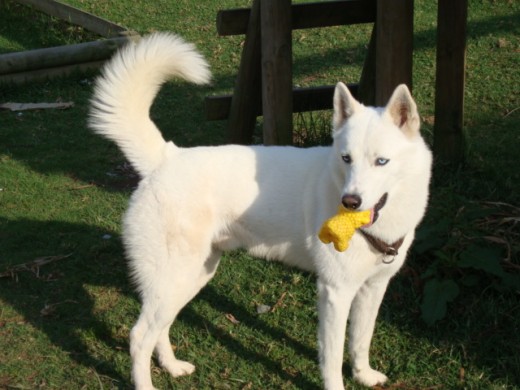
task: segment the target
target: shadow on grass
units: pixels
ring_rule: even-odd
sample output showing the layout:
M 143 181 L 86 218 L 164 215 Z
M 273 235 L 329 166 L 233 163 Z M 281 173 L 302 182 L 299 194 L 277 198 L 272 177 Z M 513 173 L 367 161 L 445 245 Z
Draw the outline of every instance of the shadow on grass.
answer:
M 2 129 L 0 145 L 0 154 L 21 162 L 35 171 L 44 174 L 62 174 L 76 181 L 93 184 L 110 191 L 116 191 L 134 188 L 138 179 L 115 144 L 93 133 L 87 126 L 89 101 L 92 95 L 92 84 L 96 73 L 45 82 L 37 82 L 25 87 L 13 86 L 1 86 L 0 91 L 0 102 L 47 102 L 56 100 L 73 102 L 75 107 L 65 110 L 45 110 L 14 112 L 0 110 Z M 173 139 L 177 145 L 184 146 L 220 144 L 225 142 L 224 122 L 203 122 L 203 97 L 210 93 L 207 89 L 180 82 L 166 84 L 161 90 L 157 100 L 151 110 L 151 115 L 166 140 Z M 190 110 L 183 109 L 189 105 Z
M 410 337 L 411 344 L 403 346 L 402 340 L 394 339 L 395 349 L 387 358 L 388 374 L 390 378 L 397 378 L 407 373 L 409 366 L 418 367 L 427 367 L 419 374 L 430 378 L 432 387 L 455 388 L 461 387 L 474 388 L 501 386 L 505 388 L 515 388 L 520 385 L 520 360 L 518 356 L 520 337 L 517 331 L 520 314 L 517 295 L 513 293 L 501 293 L 489 287 L 484 289 L 471 289 L 461 286 L 461 292 L 456 301 L 449 304 L 446 318 L 431 326 L 427 326 L 421 318 L 418 297 L 422 283 L 417 272 L 429 259 L 416 257 L 410 260 L 391 283 L 380 311 L 378 321 L 380 328 L 395 328 L 406 337 Z M 374 338 L 374 344 L 389 342 L 376 332 Z M 382 359 L 379 350 L 377 359 Z
M 278 376 L 281 380 L 290 382 L 299 388 L 310 389 L 317 388 L 316 384 L 307 379 L 309 373 L 288 374 L 281 361 L 276 361 L 263 353 L 244 346 L 241 341 L 230 335 L 228 331 L 220 328 L 196 312 L 188 305 L 181 313 L 178 320 L 185 325 L 192 329 L 197 329 L 202 332 L 207 332 L 231 353 L 236 355 L 243 360 L 261 364 L 268 373 Z M 214 309 L 222 313 L 232 313 L 236 318 L 240 318 L 240 325 L 254 332 L 259 332 L 267 336 L 275 342 L 284 341 L 285 346 L 293 350 L 295 354 L 306 357 L 305 359 L 316 363 L 316 372 L 311 374 L 317 374 L 318 367 L 317 358 L 317 351 L 302 343 L 294 338 L 280 327 L 273 327 L 257 315 L 253 315 L 244 307 L 235 303 L 231 298 L 221 293 L 210 283 L 198 295 L 195 300 L 205 301 Z M 207 353 L 210 351 L 202 351 L 199 353 Z
M 38 380 L 58 383 L 89 384 L 97 376 L 107 383 L 118 388 L 131 388 L 128 343 L 128 333 L 138 315 L 138 303 L 128 279 L 119 238 L 116 234 L 92 227 L 59 222 L 46 222 L 0 218 L 0 227 L 3 257 L 0 263 L 0 273 L 22 263 L 29 263 L 42 256 L 55 256 L 73 253 L 70 257 L 41 266 L 36 276 L 36 268 L 0 279 L 0 299 L 12 308 L 5 308 L 0 319 L 3 349 L 10 363 L 6 369 L 7 378 L 13 369 L 20 375 L 34 375 Z M 195 332 L 207 332 L 233 354 L 244 360 L 261 364 L 269 373 L 303 388 L 316 387 L 303 374 L 290 375 L 283 368 L 281 363 L 246 346 L 207 320 L 188 305 L 181 313 L 179 319 L 173 326 L 187 326 Z M 312 361 L 316 360 L 316 351 L 294 339 L 281 328 L 273 327 L 235 303 L 210 284 L 195 299 L 205 301 L 218 311 L 235 313 L 246 327 L 264 334 L 276 341 L 285 340 L 288 348 Z M 14 385 L 5 378 L 4 385 Z M 209 353 L 200 349 L 201 354 Z M 108 233 L 112 238 L 106 239 Z
M 70 373 L 65 369 L 57 375 L 70 376 L 78 370 L 72 362 L 93 370 L 99 375 L 109 378 L 119 386 L 129 387 L 128 376 L 95 352 L 98 348 L 115 351 L 127 349 L 126 340 L 114 336 L 114 329 L 102 319 L 107 310 L 120 305 L 120 302 L 96 301 L 98 287 L 109 288 L 115 292 L 131 295 L 126 278 L 126 270 L 116 234 L 110 240 L 102 237 L 108 233 L 91 227 L 57 222 L 45 222 L 25 220 L 12 221 L 0 218 L 2 250 L 1 272 L 17 264 L 27 263 L 31 265 L 34 260 L 46 256 L 58 256 L 71 253 L 70 257 L 52 262 L 38 268 L 34 266 L 28 271 L 14 273 L 12 278 L 6 277 L 0 279 L 0 299 L 11 306 L 16 314 L 3 311 L 3 354 L 9 357 L 11 369 L 16 369 L 19 359 L 21 367 L 29 373 L 35 370 L 40 378 L 47 378 L 58 370 L 52 367 L 52 361 L 70 367 Z M 48 351 L 47 342 L 57 347 L 58 351 Z M 17 340 L 14 334 L 20 334 L 23 341 Z M 53 357 L 39 362 L 47 354 Z M 17 319 L 15 323 L 10 323 L 10 316 Z M 34 328 L 44 333 L 44 338 Z M 4 343 L 11 344 L 12 350 Z

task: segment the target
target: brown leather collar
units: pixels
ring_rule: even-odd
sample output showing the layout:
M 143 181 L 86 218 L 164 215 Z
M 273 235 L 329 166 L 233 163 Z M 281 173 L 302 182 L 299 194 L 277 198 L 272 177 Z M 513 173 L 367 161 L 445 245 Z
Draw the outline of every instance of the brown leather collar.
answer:
M 399 249 L 403 243 L 405 237 L 402 237 L 393 243 L 389 244 L 385 242 L 380 239 L 373 236 L 362 229 L 359 230 L 371 245 L 377 250 L 384 255 L 383 262 L 387 264 L 391 263 L 398 254 Z

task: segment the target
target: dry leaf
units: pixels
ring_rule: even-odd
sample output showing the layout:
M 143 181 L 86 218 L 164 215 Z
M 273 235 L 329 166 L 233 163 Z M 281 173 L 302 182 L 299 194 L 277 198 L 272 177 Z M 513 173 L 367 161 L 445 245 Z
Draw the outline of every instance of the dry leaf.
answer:
M 237 320 L 232 314 L 228 313 L 225 314 L 226 319 L 230 321 L 232 323 L 236 325 L 237 325 L 241 322 Z

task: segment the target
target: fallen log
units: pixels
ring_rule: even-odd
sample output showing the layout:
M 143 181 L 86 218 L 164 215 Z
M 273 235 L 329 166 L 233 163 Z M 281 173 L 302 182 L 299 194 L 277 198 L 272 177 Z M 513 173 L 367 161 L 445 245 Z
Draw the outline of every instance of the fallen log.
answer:
M 60 67 L 74 64 L 89 63 L 107 59 L 120 47 L 133 38 L 131 34 L 128 36 L 77 44 L 10 53 L 0 55 L 0 75 L 32 71 L 40 69 Z

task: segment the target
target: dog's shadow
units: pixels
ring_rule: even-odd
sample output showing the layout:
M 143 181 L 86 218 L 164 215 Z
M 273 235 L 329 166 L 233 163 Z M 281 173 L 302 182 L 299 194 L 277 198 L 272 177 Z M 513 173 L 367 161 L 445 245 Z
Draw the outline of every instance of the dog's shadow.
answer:
M 182 311 L 177 322 L 173 324 L 173 329 L 180 322 L 189 327 L 194 332 L 203 332 L 219 342 L 226 350 L 235 355 L 240 359 L 262 365 L 268 373 L 278 376 L 283 381 L 292 383 L 298 388 L 310 389 L 319 388 L 305 373 L 289 373 L 281 361 L 275 360 L 266 354 L 245 345 L 238 339 L 222 328 L 194 310 L 192 305 L 188 304 Z M 238 304 L 221 292 L 210 282 L 199 294 L 194 300 L 208 304 L 223 316 L 227 313 L 232 313 L 235 318 L 240 319 L 240 326 L 260 333 L 278 343 L 283 343 L 285 348 L 291 348 L 294 354 L 316 363 L 316 370 L 312 376 L 318 375 L 317 350 L 301 342 L 279 327 L 275 327 L 264 321 L 260 315 L 256 315 L 247 310 L 243 305 Z M 199 354 L 205 353 L 199 350 Z
M 117 368 L 113 361 L 106 360 L 93 352 L 96 348 L 115 351 L 128 350 L 126 339 L 115 336 L 113 327 L 103 321 L 104 313 L 114 307 L 121 306 L 121 301 L 110 302 L 96 299 L 103 294 L 98 287 L 107 288 L 128 298 L 133 295 L 127 281 L 125 265 L 116 233 L 79 224 L 25 220 L 10 220 L 0 217 L 0 227 L 3 248 L 0 269 L 3 277 L 0 281 L 0 299 L 14 309 L 4 309 L 2 321 L 5 326 L 19 324 L 24 338 L 31 340 L 38 339 L 37 332 L 42 331 L 51 343 L 60 349 L 74 362 L 91 370 L 93 375 L 100 375 L 111 380 L 112 384 L 120 388 L 131 388 L 128 374 Z M 21 367 L 30 367 L 33 363 L 35 373 L 40 371 L 37 355 L 42 352 L 36 344 L 31 358 L 23 362 Z M 129 322 L 129 318 L 118 329 L 123 333 Z M 27 328 L 23 332 L 24 324 L 31 324 Z M 13 348 L 20 341 L 13 340 Z M 16 352 L 8 351 L 14 358 Z M 92 238 L 88 243 L 84 237 Z M 122 317 L 133 317 L 134 314 Z
M 8 324 L 11 320 L 29 324 L 39 332 L 44 333 L 50 342 L 70 358 L 73 363 L 91 370 L 92 380 L 100 376 L 114 388 L 131 388 L 128 334 L 138 316 L 140 305 L 128 278 L 126 264 L 118 234 L 104 229 L 79 224 L 25 220 L 10 220 L 0 217 L 0 223 L 4 257 L 0 261 L 0 273 L 13 272 L 0 279 L 0 299 L 14 309 L 4 310 L 0 323 Z M 194 332 L 208 333 L 210 338 L 217 339 L 223 347 L 243 360 L 259 363 L 269 372 L 301 388 L 317 388 L 305 375 L 290 375 L 282 368 L 282 363 L 244 345 L 240 340 L 230 336 L 188 304 L 183 310 L 173 328 L 180 323 Z M 246 308 L 235 302 L 209 283 L 195 299 L 208 304 L 215 310 L 222 313 L 232 313 L 241 320 L 241 325 L 258 331 L 275 340 L 283 340 L 285 346 L 293 349 L 295 353 L 317 363 L 317 353 L 314 348 L 305 345 L 280 328 L 271 326 L 259 316 L 252 315 Z M 34 260 L 47 255 L 48 263 L 36 267 Z M 27 264 L 27 269 L 16 271 L 15 265 Z M 25 361 L 20 369 L 25 369 L 32 364 Z M 33 329 L 26 337 L 35 337 Z M 38 372 L 36 362 L 33 370 Z M 35 346 L 35 355 L 39 347 Z

